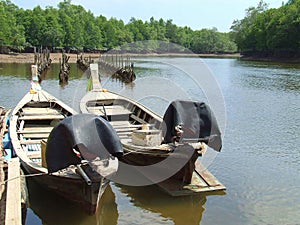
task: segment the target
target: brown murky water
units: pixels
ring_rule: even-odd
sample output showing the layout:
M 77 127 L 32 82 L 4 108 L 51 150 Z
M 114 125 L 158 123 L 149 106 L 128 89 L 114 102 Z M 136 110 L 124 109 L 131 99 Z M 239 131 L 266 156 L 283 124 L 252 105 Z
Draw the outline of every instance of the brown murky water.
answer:
M 300 146 L 300 69 L 297 65 L 245 62 L 234 59 L 211 59 L 185 58 L 140 58 L 135 62 L 137 79 L 133 84 L 127 85 L 104 76 L 101 79 L 104 87 L 134 98 L 162 115 L 170 98 L 189 97 L 193 99 L 203 99 L 210 102 L 224 104 L 224 109 L 216 107 L 217 114 L 220 115 L 224 137 L 224 143 L 222 152 L 214 155 L 205 162 L 209 169 L 228 189 L 225 193 L 174 198 L 168 196 L 155 186 L 141 187 L 126 187 L 112 182 L 104 194 L 99 212 L 93 216 L 88 216 L 77 207 L 46 191 L 30 180 L 28 180 L 30 207 L 28 211 L 26 224 L 84 225 L 101 224 L 174 224 L 178 225 L 185 224 L 191 225 L 202 224 L 250 224 L 299 224 L 300 218 Z M 0 64 L 0 79 L 1 97 L 0 104 L 9 108 L 13 107 L 29 89 L 30 64 Z M 72 63 L 71 78 L 68 85 L 61 87 L 58 82 L 58 65 L 54 65 L 44 77 L 41 87 L 76 109 L 81 97 L 85 94 L 86 76 Z M 196 66 L 202 63 L 208 66 L 219 86 L 219 91 L 206 89 L 209 84 L 201 76 L 202 72 Z M 223 98 L 214 99 L 220 90 Z

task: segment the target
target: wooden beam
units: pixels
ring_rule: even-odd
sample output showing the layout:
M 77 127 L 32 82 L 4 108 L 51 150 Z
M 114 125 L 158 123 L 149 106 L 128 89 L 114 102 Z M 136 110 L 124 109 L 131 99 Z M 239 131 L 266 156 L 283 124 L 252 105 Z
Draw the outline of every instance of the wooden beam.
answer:
M 133 114 L 131 115 L 130 116 L 130 117 L 138 122 L 143 124 L 147 124 L 147 122 L 142 119 L 138 117 Z
M 32 138 L 36 138 L 47 139 L 49 137 L 49 133 L 45 133 L 47 132 L 43 133 L 23 133 L 22 137 L 28 139 Z
M 20 174 L 20 163 L 18 158 L 12 158 L 8 163 L 8 175 L 7 192 L 6 207 L 6 211 L 5 224 L 14 225 L 21 225 L 22 223 L 21 202 L 21 195 Z
M 55 109 L 51 108 L 41 108 L 33 107 L 35 108 L 30 107 L 26 107 L 21 110 L 27 115 L 28 114 L 34 114 L 32 115 L 40 114 L 57 115 L 61 115 L 61 112 Z
M 37 139 L 33 140 L 20 140 L 20 144 L 23 145 L 24 145 L 27 144 L 25 145 L 30 144 L 40 144 L 43 139 Z
M 225 188 L 221 182 L 216 179 L 216 177 L 211 174 L 199 161 L 198 159 L 195 163 L 195 170 L 206 182 L 210 187 L 218 187 L 216 186 L 224 187 L 225 190 Z
M 60 120 L 66 118 L 62 115 L 43 115 L 27 116 L 26 115 L 24 116 L 19 117 L 19 120 L 51 120 L 58 119 Z
M 93 90 L 101 90 L 102 88 L 102 87 L 100 83 L 98 72 L 98 64 L 90 64 L 90 69 L 92 78 L 93 86 Z

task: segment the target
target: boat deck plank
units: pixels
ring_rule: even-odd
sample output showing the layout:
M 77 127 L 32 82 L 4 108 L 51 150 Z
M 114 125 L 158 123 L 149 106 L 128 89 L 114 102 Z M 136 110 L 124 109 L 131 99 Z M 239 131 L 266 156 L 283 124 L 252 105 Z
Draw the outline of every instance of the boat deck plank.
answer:
M 38 138 L 47 139 L 49 137 L 49 133 L 45 133 L 47 132 L 43 133 L 24 133 L 22 134 L 23 138 L 29 138 L 27 139 L 32 138 Z
M 206 169 L 199 163 L 201 162 L 196 161 L 196 170 L 194 171 L 192 179 L 191 184 L 184 184 L 180 181 L 175 179 L 170 179 L 162 182 L 157 185 L 172 196 L 180 196 L 197 194 L 202 193 L 218 191 L 222 191 L 226 190 L 226 187 L 219 181 Z M 200 171 L 197 171 L 197 166 L 198 164 L 198 169 L 202 168 L 201 169 Z
M 60 120 L 66 118 L 62 115 L 35 115 L 29 116 L 26 115 L 19 117 L 19 120 L 51 120 L 58 119 Z
M 217 187 L 221 185 L 222 187 L 222 185 L 216 178 L 216 177 L 211 174 L 208 170 L 204 168 L 202 164 L 200 164 L 197 160 L 195 164 L 196 168 L 195 169 L 198 174 L 199 175 L 207 182 L 209 186 L 213 187 Z
M 20 144 L 22 145 L 35 144 L 40 144 L 42 140 L 46 140 L 44 139 L 35 139 L 33 140 L 20 140 Z
M 116 106 L 96 106 L 90 107 L 89 106 L 88 111 L 95 114 L 102 114 L 104 115 L 106 111 L 106 115 L 110 116 L 113 115 L 130 115 L 132 112 L 124 107 L 125 106 L 118 105 L 114 105 Z M 105 107 L 105 111 L 104 113 L 104 109 Z
M 37 115 L 43 114 L 56 115 L 60 115 L 61 113 L 60 111 L 52 108 L 36 108 L 26 107 L 22 109 L 23 113 L 27 115 L 35 115 L 39 114 Z
M 142 124 L 146 124 L 148 123 L 139 117 L 133 114 L 129 116 L 131 117 L 131 118 Z
M 129 128 L 123 127 L 121 128 L 115 127 L 114 128 L 118 134 L 119 133 L 128 132 L 132 133 L 134 131 L 138 129 L 138 127 L 127 127 Z
M 22 134 L 26 134 L 29 133 L 27 134 L 43 133 L 50 133 L 52 131 L 53 127 L 51 126 L 47 127 L 26 127 L 22 130 L 17 132 Z

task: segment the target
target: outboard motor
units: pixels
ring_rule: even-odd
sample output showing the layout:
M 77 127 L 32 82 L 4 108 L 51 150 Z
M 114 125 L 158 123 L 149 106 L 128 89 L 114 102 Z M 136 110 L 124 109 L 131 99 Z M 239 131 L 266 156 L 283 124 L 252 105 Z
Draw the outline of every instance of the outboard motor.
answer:
M 213 113 L 210 109 L 205 103 L 201 102 L 187 101 L 178 100 L 172 102 L 168 107 L 164 115 L 163 120 L 163 127 L 162 127 L 164 139 L 163 138 L 163 143 L 180 142 L 185 142 L 196 140 L 204 142 L 215 150 L 220 151 L 222 147 L 221 133 L 218 126 L 216 119 Z
M 52 173 L 65 168 L 71 165 L 75 165 L 80 164 L 82 160 L 91 161 L 97 159 L 104 160 L 112 157 L 120 157 L 124 154 L 120 140 L 112 126 L 107 121 L 102 118 L 92 114 L 78 114 L 67 118 L 66 118 L 54 127 L 47 140 L 46 153 L 46 160 L 49 173 Z

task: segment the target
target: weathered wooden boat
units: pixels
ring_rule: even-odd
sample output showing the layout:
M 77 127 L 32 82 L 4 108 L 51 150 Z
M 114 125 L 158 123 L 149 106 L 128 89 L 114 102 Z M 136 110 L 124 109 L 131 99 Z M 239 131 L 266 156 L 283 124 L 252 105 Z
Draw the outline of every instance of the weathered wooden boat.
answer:
M 111 152 L 123 153 L 121 145 L 109 123 L 98 117 L 82 114 L 78 114 L 71 108 L 48 93 L 43 90 L 35 90 L 31 89 L 21 100 L 17 105 L 12 112 L 10 120 L 10 133 L 12 145 L 26 172 L 34 177 L 38 183 L 62 196 L 67 199 L 80 205 L 90 214 L 96 213 L 98 203 L 105 189 L 109 182 L 109 178 L 117 171 L 118 161 L 116 157 L 106 151 L 108 144 Z M 113 142 L 108 143 L 104 141 L 101 133 L 105 132 Z M 93 136 L 89 136 L 92 132 Z
M 143 105 L 133 100 L 121 95 L 114 93 L 102 88 L 98 76 L 98 65 L 92 64 L 90 66 L 91 71 L 92 89 L 80 100 L 80 109 L 82 113 L 92 113 L 108 120 L 117 133 L 122 143 L 124 154 L 122 161 L 130 165 L 139 166 L 141 171 L 147 166 L 153 166 L 150 171 L 143 171 L 142 173 L 155 183 L 159 183 L 169 179 L 176 180 L 180 183 L 179 189 L 188 184 L 192 184 L 195 180 L 195 163 L 199 156 L 205 152 L 207 145 L 218 151 L 221 149 L 221 136 L 215 118 L 207 106 L 203 103 L 184 101 L 180 101 L 171 103 L 163 117 L 155 113 Z M 218 188 L 205 189 L 207 191 L 226 188 L 220 184 Z M 168 185 L 162 185 L 167 188 Z M 191 192 L 197 192 L 195 189 Z

